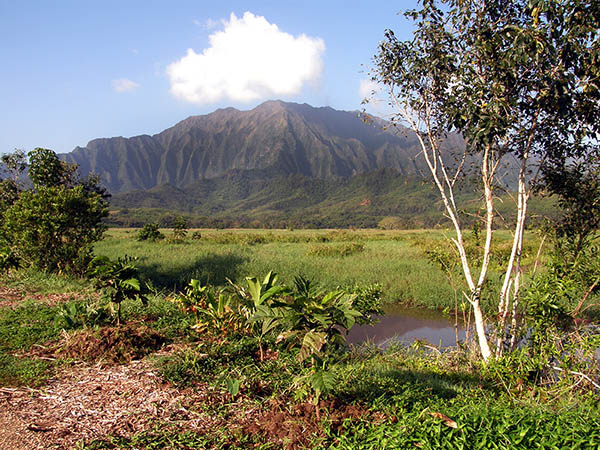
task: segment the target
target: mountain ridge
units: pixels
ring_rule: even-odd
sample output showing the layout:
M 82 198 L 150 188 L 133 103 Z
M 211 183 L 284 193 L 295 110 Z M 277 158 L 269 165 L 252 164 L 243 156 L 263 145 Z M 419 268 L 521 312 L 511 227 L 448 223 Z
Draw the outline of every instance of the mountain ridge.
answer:
M 121 137 L 93 139 L 84 147 L 76 147 L 72 152 L 60 156 L 66 161 L 78 164 L 83 175 L 93 172 L 98 174 L 112 193 L 149 189 L 159 185 L 168 184 L 181 188 L 200 180 L 220 177 L 232 170 L 262 170 L 269 176 L 299 174 L 313 178 L 322 179 L 334 176 L 347 177 L 384 168 L 396 169 L 403 176 L 418 175 L 423 167 L 413 159 L 418 152 L 416 137 L 410 133 L 394 133 L 383 129 L 380 122 L 365 123 L 358 112 L 338 111 L 329 107 L 316 108 L 309 105 L 276 101 L 268 101 L 249 111 L 241 111 L 234 108 L 219 109 L 209 114 L 189 117 L 154 135 L 145 134 L 128 138 Z M 450 137 L 449 146 L 462 145 L 459 137 Z

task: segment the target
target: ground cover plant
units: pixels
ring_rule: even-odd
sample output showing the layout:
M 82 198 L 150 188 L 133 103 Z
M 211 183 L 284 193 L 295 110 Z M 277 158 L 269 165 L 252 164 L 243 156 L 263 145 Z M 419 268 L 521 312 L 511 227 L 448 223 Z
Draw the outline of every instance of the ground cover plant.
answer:
M 550 302 L 534 296 L 529 303 L 535 344 L 485 367 L 466 347 L 445 353 L 417 343 L 412 348 L 345 347 L 343 331 L 355 322 L 370 321 L 368 311 L 377 313 L 376 298 L 390 301 L 386 277 L 397 277 L 409 292 L 427 292 L 423 287 L 410 291 L 410 284 L 446 284 L 451 275 L 439 261 L 449 261 L 453 253 L 443 231 L 274 231 L 202 230 L 200 240 L 187 236 L 176 243 L 137 241 L 137 230 L 111 230 L 95 249 L 102 256 L 132 255 L 140 281 L 149 285 L 148 306 L 129 296 L 121 299 L 122 325 L 110 308 L 110 300 L 87 281 L 21 268 L 2 275 L 2 298 L 11 298 L 0 309 L 0 338 L 3 367 L 0 378 L 13 407 L 4 410 L 34 438 L 37 432 L 27 428 L 26 417 L 39 417 L 32 428 L 41 427 L 59 445 L 69 442 L 82 448 L 408 448 L 444 448 L 549 447 L 566 444 L 577 449 L 598 445 L 598 371 L 594 364 L 599 335 L 586 310 L 586 323 L 567 332 Z M 311 255 L 309 249 L 315 245 L 341 246 L 355 242 L 365 249 L 355 254 Z M 453 305 L 454 291 L 428 286 L 439 295 L 419 304 L 438 308 Z M 553 253 L 547 248 L 539 259 L 540 281 L 552 276 Z M 208 274 L 206 278 L 179 284 L 168 278 L 181 273 Z M 89 423 L 78 428 L 69 418 L 66 409 L 84 411 Z M 414 269 L 403 281 L 394 270 L 392 257 Z M 580 296 L 563 297 L 560 311 L 569 316 Z M 537 263 L 537 248 L 531 247 L 524 256 L 530 265 Z M 477 231 L 470 234 L 473 258 L 478 256 Z M 278 276 L 263 269 L 272 263 L 284 270 Z M 506 257 L 502 244 L 495 251 L 499 261 Z M 129 428 L 117 419 L 127 410 Z M 344 271 L 351 271 L 344 284 L 336 278 Z M 39 385 L 51 396 L 28 390 Z M 52 426 L 41 421 L 53 410 Z M 591 293 L 585 305 L 596 303 L 596 293 Z M 371 263 L 369 273 L 360 272 L 360 265 Z
M 202 230 L 200 240 L 189 238 L 177 245 L 167 241 L 151 242 L 136 242 L 134 229 L 109 229 L 106 238 L 94 247 L 97 254 L 112 257 L 125 254 L 137 257 L 138 270 L 158 288 L 181 289 L 193 278 L 205 284 L 225 286 L 228 279 L 240 283 L 246 276 L 267 272 L 275 267 L 282 282 L 292 284 L 295 276 L 302 275 L 316 283 L 319 287 L 332 290 L 339 286 L 351 286 L 357 283 L 365 284 L 380 283 L 384 301 L 422 307 L 438 308 L 453 307 L 453 291 L 447 282 L 445 272 L 430 261 L 426 251 L 437 246 L 445 248 L 444 240 L 450 233 L 443 230 L 425 232 L 421 231 L 339 230 L 275 230 L 271 231 L 243 230 Z M 537 249 L 526 253 L 526 263 L 533 265 Z M 506 250 L 498 247 L 499 255 Z M 508 240 L 508 234 L 498 234 Z

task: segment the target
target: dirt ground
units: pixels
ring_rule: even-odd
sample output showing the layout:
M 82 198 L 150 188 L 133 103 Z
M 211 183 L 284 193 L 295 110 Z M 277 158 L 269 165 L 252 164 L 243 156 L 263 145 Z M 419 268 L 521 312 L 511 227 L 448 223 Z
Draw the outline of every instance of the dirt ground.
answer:
M 64 303 L 77 297 L 77 294 L 70 293 L 54 294 L 43 294 L 27 293 L 15 288 L 9 288 L 0 286 L 0 307 L 8 307 L 13 308 L 22 303 L 25 298 L 34 299 L 50 306 L 55 305 L 60 303 Z
M 62 372 L 42 389 L 0 388 L 0 449 L 29 449 L 74 448 L 77 442 L 101 438 L 109 434 L 125 436 L 148 429 L 157 420 L 163 423 L 185 421 L 188 426 L 199 430 L 214 425 L 214 421 L 209 415 L 191 412 L 186 408 L 190 403 L 190 391 L 179 390 L 162 382 L 147 362 L 134 361 L 126 365 L 118 366 L 93 365 L 71 368 Z
M 261 442 L 271 442 L 275 448 L 296 449 L 303 448 L 323 435 L 323 422 L 327 420 L 330 429 L 340 430 L 358 420 L 378 421 L 387 420 L 382 414 L 374 413 L 359 405 L 350 405 L 332 401 L 322 401 L 318 408 L 309 402 L 299 403 L 280 397 L 259 401 L 252 395 L 240 395 L 234 399 L 228 394 L 206 383 L 198 382 L 191 387 L 180 389 L 162 379 L 145 354 L 166 355 L 186 344 L 169 344 L 141 325 L 132 323 L 122 329 L 104 327 L 98 332 L 81 331 L 69 334 L 57 345 L 41 346 L 21 356 L 51 359 L 69 357 L 73 363 L 60 369 L 42 388 L 0 387 L 0 450 L 73 449 L 91 441 L 116 436 L 127 438 L 158 426 L 162 429 L 169 427 L 177 431 L 190 431 L 200 435 L 209 435 L 233 430 L 240 436 L 254 435 Z M 0 307 L 15 307 L 25 296 L 17 290 L 0 288 Z M 52 304 L 69 300 L 71 294 L 39 296 L 39 301 Z M 126 349 L 139 349 L 135 353 Z
M 328 421 L 331 429 L 342 431 L 353 420 L 383 421 L 385 417 L 360 406 L 342 404 L 334 400 L 321 402 L 318 409 L 309 402 L 290 404 L 284 399 L 273 399 L 260 406 L 247 398 L 232 399 L 228 394 L 214 389 L 207 384 L 199 383 L 192 388 L 179 389 L 161 379 L 146 360 L 137 360 L 124 365 L 82 365 L 65 369 L 41 389 L 19 388 L 0 388 L 0 450 L 39 449 L 73 449 L 79 444 L 113 435 L 127 438 L 137 433 L 149 430 L 159 423 L 162 428 L 171 426 L 179 431 L 191 431 L 202 435 L 221 432 L 224 428 L 237 430 L 241 435 L 258 435 L 261 442 L 271 442 L 286 449 L 303 448 L 322 433 L 322 420 Z M 228 414 L 214 414 L 216 406 L 228 408 Z

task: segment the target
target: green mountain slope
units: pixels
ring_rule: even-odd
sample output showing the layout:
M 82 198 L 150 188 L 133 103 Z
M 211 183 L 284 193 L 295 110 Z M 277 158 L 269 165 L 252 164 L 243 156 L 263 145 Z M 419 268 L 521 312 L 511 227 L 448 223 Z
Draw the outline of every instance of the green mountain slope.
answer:
M 400 128 L 384 129 L 381 119 L 366 124 L 358 113 L 270 100 L 250 111 L 239 111 L 233 108 L 221 109 L 207 115 L 191 117 L 154 136 L 145 135 L 129 138 L 97 139 L 62 156 L 66 161 L 79 164 L 82 173 L 96 172 L 113 194 L 139 189 L 147 189 L 166 184 L 181 188 L 202 180 L 221 177 L 233 171 L 261 171 L 272 176 L 284 176 L 296 174 L 314 178 L 346 177 L 383 168 L 395 169 L 405 176 L 418 175 L 424 167 L 413 158 L 419 152 L 415 136 Z M 449 149 L 461 145 L 460 139 L 454 136 L 446 144 Z

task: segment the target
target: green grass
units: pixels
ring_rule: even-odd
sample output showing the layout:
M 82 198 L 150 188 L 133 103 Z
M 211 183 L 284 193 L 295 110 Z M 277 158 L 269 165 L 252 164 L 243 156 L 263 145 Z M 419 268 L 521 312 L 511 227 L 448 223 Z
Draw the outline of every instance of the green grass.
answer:
M 48 361 L 18 356 L 18 354 L 31 349 L 34 345 L 42 345 L 49 341 L 58 337 L 60 333 L 60 328 L 55 322 L 56 308 L 41 304 L 31 300 L 14 309 L 6 308 L 0 308 L 0 385 L 29 385 L 36 386 L 42 384 L 51 373 L 54 364 Z
M 200 240 L 187 239 L 182 243 L 160 242 L 139 242 L 135 240 L 136 229 L 111 229 L 104 240 L 96 244 L 96 253 L 114 258 L 125 254 L 138 257 L 138 266 L 142 275 L 160 289 L 181 290 L 193 277 L 207 284 L 225 286 L 228 279 L 241 284 L 246 276 L 262 276 L 272 270 L 278 273 L 281 281 L 288 285 L 292 284 L 295 276 L 301 275 L 312 280 L 323 289 L 332 289 L 360 284 L 380 283 L 383 288 L 383 301 L 391 303 L 400 303 L 406 306 L 441 309 L 454 307 L 454 292 L 445 273 L 427 259 L 425 250 L 437 246 L 453 253 L 452 244 L 446 240 L 452 234 L 442 230 L 397 231 L 361 230 L 352 231 L 308 230 L 228 230 L 224 231 L 202 230 Z M 510 249 L 510 233 L 502 231 L 496 233 L 498 241 L 497 251 L 500 256 Z M 526 246 L 524 263 L 531 266 L 537 250 L 536 237 L 532 235 L 533 241 Z M 484 307 L 491 313 L 495 312 L 496 298 L 484 299 Z M 501 273 L 491 271 L 489 288 L 499 284 Z M 171 230 L 162 230 L 168 236 Z M 460 284 L 461 278 L 459 274 L 456 278 Z
M 383 353 L 374 349 L 362 348 L 352 353 L 334 368 L 338 381 L 331 396 L 346 404 L 354 404 L 379 415 L 380 420 L 353 419 L 342 426 L 331 427 L 325 411 L 320 433 L 307 437 L 311 443 L 308 448 L 325 449 L 403 449 L 407 448 L 446 449 L 463 449 L 596 448 L 600 443 L 600 403 L 596 396 L 557 396 L 544 387 L 529 385 L 522 391 L 507 391 L 499 380 L 475 363 L 464 359 L 459 353 L 438 355 L 411 349 L 393 348 Z M 256 342 L 241 339 L 220 348 L 212 344 L 185 351 L 160 361 L 163 373 L 171 381 L 192 385 L 196 381 L 210 381 L 219 390 L 218 374 L 225 373 L 242 378 L 243 399 L 228 401 L 210 412 L 214 415 L 230 419 L 238 408 L 268 409 L 269 398 L 281 398 L 292 407 L 293 378 L 305 370 L 284 353 L 280 359 L 259 364 L 253 356 L 256 349 Z M 86 448 L 110 448 L 111 444 L 123 448 L 151 449 L 169 444 L 171 448 L 282 448 L 263 434 L 245 435 L 229 422 L 208 433 L 179 432 L 166 424 L 127 439 L 115 437 L 89 444 Z M 456 429 L 447 426 L 438 414 L 444 415 L 456 422 Z M 258 382 L 262 383 L 260 392 L 253 388 Z
M 114 258 L 124 254 L 139 257 L 138 266 L 143 276 L 151 280 L 157 287 L 167 289 L 181 289 L 193 278 L 200 279 L 204 284 L 225 285 L 228 278 L 235 282 L 242 282 L 245 276 L 263 275 L 272 270 L 276 271 L 284 283 L 291 284 L 295 276 L 302 275 L 312 280 L 324 289 L 379 282 L 383 287 L 384 301 L 399 302 L 409 305 L 436 307 L 446 307 L 453 298 L 453 293 L 441 271 L 428 262 L 421 250 L 414 244 L 424 237 L 427 233 L 413 232 L 347 231 L 343 232 L 319 231 L 270 231 L 266 232 L 248 231 L 203 231 L 201 240 L 189 240 L 180 244 L 165 242 L 138 242 L 134 239 L 135 231 L 112 229 L 104 240 L 96 245 L 96 253 Z
M 18 271 L 18 275 L 12 276 L 0 275 L 0 285 L 9 288 L 15 289 L 20 292 L 29 296 L 36 295 L 58 294 L 71 293 L 79 295 L 85 295 L 94 291 L 88 280 L 80 278 L 63 275 L 48 273 L 35 269 L 24 268 Z
M 292 285 L 294 276 L 302 275 L 317 282 L 322 289 L 380 282 L 386 301 L 438 309 L 453 304 L 454 293 L 444 273 L 427 259 L 426 250 L 449 251 L 444 231 L 313 231 L 201 230 L 201 240 L 186 239 L 183 243 L 135 241 L 136 230 L 112 230 L 96 247 L 97 253 L 114 258 L 126 254 L 140 258 L 137 263 L 143 276 L 159 289 L 150 295 L 148 307 L 136 301 L 125 301 L 122 311 L 124 321 L 148 326 L 169 341 L 186 344 L 166 356 L 151 356 L 157 372 L 166 380 L 194 395 L 194 388 L 210 385 L 204 394 L 217 396 L 218 403 L 197 406 L 219 420 L 209 431 L 181 430 L 171 423 L 157 423 L 149 430 L 127 438 L 118 436 L 81 444 L 79 448 L 182 449 L 188 448 L 279 449 L 283 446 L 264 433 L 246 434 L 232 422 L 238 414 L 269 412 L 273 401 L 279 403 L 285 412 L 312 399 L 297 377 L 310 374 L 312 369 L 296 360 L 296 350 L 286 350 L 270 337 L 262 344 L 279 351 L 278 356 L 261 362 L 257 356 L 259 348 L 257 338 L 214 336 L 209 338 L 192 330 L 193 318 L 179 310 L 169 297 L 194 277 L 215 285 L 225 285 L 228 279 L 242 284 L 245 276 L 266 274 L 270 269 L 278 272 L 283 283 Z M 321 449 L 406 449 L 598 448 L 600 444 L 600 400 L 596 393 L 583 391 L 580 378 L 560 380 L 553 385 L 539 385 L 527 378 L 526 366 L 510 360 L 486 367 L 463 351 L 439 354 L 414 346 L 410 348 L 392 347 L 384 352 L 370 347 L 359 347 L 344 355 L 332 368 L 337 380 L 328 397 L 343 405 L 353 405 L 365 413 L 361 416 L 333 426 L 325 411 L 316 431 L 306 432 L 306 447 Z M 59 293 L 73 293 L 72 303 L 100 302 L 87 281 L 21 270 L 10 276 L 0 276 L 0 283 L 25 294 L 20 306 L 0 308 L 0 385 L 41 386 L 62 361 L 52 362 L 24 355 L 30 350 L 58 340 L 66 324 L 56 319 L 62 305 L 46 306 L 37 297 Z M 112 323 L 110 319 L 91 321 L 90 317 L 81 317 L 70 331 L 86 327 L 102 327 Z M 223 376 L 241 381 L 240 394 L 234 398 L 228 393 Z M 510 233 L 498 232 L 497 258 L 506 253 Z M 525 264 L 530 266 L 537 250 L 535 240 L 526 247 Z M 457 429 L 448 427 L 440 417 L 441 413 L 457 423 Z M 498 282 L 497 263 L 491 271 L 492 283 Z M 76 314 L 86 314 L 83 307 Z

